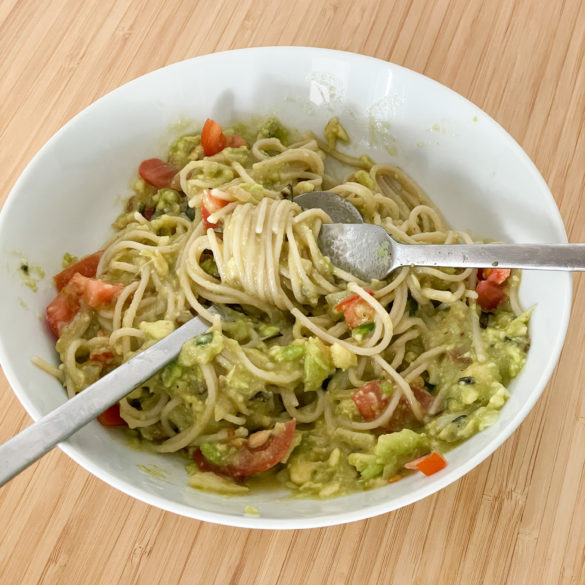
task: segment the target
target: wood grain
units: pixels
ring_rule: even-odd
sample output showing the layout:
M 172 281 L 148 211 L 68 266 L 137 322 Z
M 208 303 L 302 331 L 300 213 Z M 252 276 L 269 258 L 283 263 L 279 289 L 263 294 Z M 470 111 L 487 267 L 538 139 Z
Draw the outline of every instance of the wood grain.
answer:
M 333 528 L 306 531 L 264 532 L 220 527 L 178 517 L 135 501 L 95 479 L 59 451 L 52 452 L 0 491 L 0 581 L 3 585 L 60 584 L 109 585 L 113 583 L 168 584 L 415 584 L 419 585 L 456 584 L 584 584 L 585 578 L 585 371 L 581 356 L 585 341 L 585 282 L 577 275 L 571 324 L 561 360 L 541 400 L 515 434 L 489 459 L 457 483 L 418 504 L 371 520 Z M 0 17 L 0 203 L 37 149 L 67 120 L 104 93 L 129 80 L 168 63 L 214 51 L 260 45 L 307 45 L 349 50 L 386 59 L 424 73 L 463 94 L 499 121 L 532 157 L 554 193 L 572 241 L 585 241 L 584 175 L 585 121 L 585 4 L 579 0 L 552 1 L 544 0 L 413 0 L 331 0 L 320 2 L 313 0 L 183 0 L 50 0 L 1 0 Z M 31 422 L 1 376 L 0 441 L 4 441 Z

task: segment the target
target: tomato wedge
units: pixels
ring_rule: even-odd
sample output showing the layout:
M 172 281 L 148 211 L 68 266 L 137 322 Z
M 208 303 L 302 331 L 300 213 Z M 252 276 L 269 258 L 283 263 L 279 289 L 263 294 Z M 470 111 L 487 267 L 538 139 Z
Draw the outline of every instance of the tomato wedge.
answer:
M 123 420 L 120 415 L 120 408 L 118 402 L 109 408 L 98 416 L 97 419 L 103 426 L 107 427 L 127 425 L 126 421 Z
M 361 416 L 367 421 L 371 421 L 378 417 L 385 409 L 388 405 L 390 399 L 382 393 L 381 386 L 382 381 L 378 380 L 369 382 L 362 386 L 351 396 Z
M 58 291 L 62 290 L 64 286 L 68 283 L 75 274 L 78 273 L 86 277 L 95 277 L 98 265 L 102 255 L 103 255 L 103 249 L 93 254 L 84 257 L 77 262 L 55 275 L 54 278 L 55 285 Z
M 355 328 L 366 323 L 369 323 L 373 321 L 375 316 L 375 310 L 363 298 L 356 294 L 341 301 L 334 307 L 336 311 L 343 311 L 345 320 L 351 328 Z M 367 293 L 373 296 L 374 294 L 371 290 L 366 290 Z
M 218 474 L 237 479 L 265 471 L 273 467 L 283 459 L 291 446 L 297 422 L 294 419 L 285 423 L 277 423 L 271 431 L 267 440 L 261 445 L 255 448 L 249 446 L 249 440 L 223 465 L 219 465 L 209 462 L 198 448 L 194 453 L 192 457 L 202 471 L 212 471 Z
M 478 297 L 478 303 L 483 310 L 488 311 L 496 308 L 507 299 L 507 296 L 500 286 L 488 280 L 483 280 L 477 283 L 476 290 Z
M 438 452 L 433 452 L 429 454 L 421 457 L 405 464 L 404 467 L 413 470 L 418 470 L 428 476 L 429 476 L 445 468 L 447 464 L 446 460 Z
M 227 145 L 227 139 L 223 133 L 221 125 L 213 120 L 208 118 L 203 127 L 201 137 L 201 144 L 206 156 L 212 156 L 224 149 Z
M 142 160 L 138 170 L 140 177 L 149 184 L 159 189 L 169 187 L 178 170 L 172 165 L 157 158 Z
M 237 135 L 227 136 L 223 134 L 221 125 L 213 120 L 208 118 L 203 127 L 201 137 L 201 144 L 206 156 L 212 156 L 220 152 L 227 147 L 231 147 L 235 148 L 246 145 L 248 144 L 241 136 Z
M 201 209 L 203 222 L 206 229 L 211 228 L 215 228 L 220 224 L 216 223 L 212 223 L 208 221 L 209 216 L 216 212 L 220 209 L 227 205 L 228 201 L 214 195 L 214 193 L 222 193 L 215 189 L 206 189 L 203 193 L 201 203 Z

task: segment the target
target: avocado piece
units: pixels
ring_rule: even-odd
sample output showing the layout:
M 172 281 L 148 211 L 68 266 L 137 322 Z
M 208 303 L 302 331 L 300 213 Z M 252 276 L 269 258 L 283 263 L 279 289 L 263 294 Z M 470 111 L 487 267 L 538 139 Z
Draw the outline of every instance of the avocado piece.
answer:
M 196 365 L 204 365 L 209 363 L 222 351 L 224 344 L 223 336 L 217 332 L 209 332 L 200 335 L 186 342 L 181 349 L 177 360 L 179 365 L 188 367 Z
M 313 337 L 307 339 L 305 347 L 304 372 L 305 391 L 313 391 L 319 389 L 325 379 L 333 373 L 334 369 L 331 358 L 330 350 L 317 338 Z
M 429 452 L 430 446 L 428 437 L 424 434 L 407 429 L 401 431 L 380 435 L 372 453 L 352 453 L 347 460 L 356 467 L 362 478 L 366 480 L 381 475 L 385 479 L 396 475 L 406 463 L 415 459 Z

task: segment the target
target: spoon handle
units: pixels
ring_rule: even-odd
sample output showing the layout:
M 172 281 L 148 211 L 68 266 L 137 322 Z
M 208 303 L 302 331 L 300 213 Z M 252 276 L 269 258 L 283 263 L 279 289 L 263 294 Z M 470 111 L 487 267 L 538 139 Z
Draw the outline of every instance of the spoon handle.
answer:
M 585 271 L 585 244 L 488 244 L 456 245 L 420 245 L 398 244 L 395 249 L 395 265 L 404 265 L 446 267 L 463 267 L 489 268 L 497 266 L 509 268 L 575 271 Z
M 198 318 L 194 318 L 166 337 L 120 366 L 0 446 L 0 486 L 4 485 L 17 474 L 50 450 L 58 443 L 65 440 L 154 374 L 178 355 L 182 345 L 190 339 L 207 330 L 209 326 Z

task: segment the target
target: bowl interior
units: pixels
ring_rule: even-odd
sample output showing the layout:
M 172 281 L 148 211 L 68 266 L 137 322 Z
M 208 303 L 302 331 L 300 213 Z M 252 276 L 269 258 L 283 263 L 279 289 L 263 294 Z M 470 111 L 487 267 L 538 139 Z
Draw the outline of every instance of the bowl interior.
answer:
M 98 249 L 110 233 L 110 223 L 118 216 L 141 159 L 162 155 L 171 140 L 211 117 L 223 124 L 276 114 L 288 126 L 321 132 L 329 117 L 338 116 L 353 138 L 348 151 L 401 166 L 425 189 L 454 227 L 503 241 L 565 243 L 563 223 L 546 184 L 524 152 L 490 117 L 460 96 L 428 78 L 389 63 L 358 55 L 309 48 L 262 48 L 214 54 L 171 65 L 137 79 L 102 98 L 75 117 L 42 148 L 19 179 L 0 214 L 0 278 L 4 284 L 0 296 L 0 361 L 15 392 L 33 419 L 45 414 L 66 400 L 61 385 L 31 364 L 30 357 L 36 354 L 56 364 L 52 337 L 42 319 L 44 308 L 54 295 L 50 276 L 38 280 L 38 293 L 25 286 L 19 267 L 22 260 L 42 267 L 48 276 L 57 272 L 64 252 L 82 255 Z M 134 497 L 187 516 L 233 525 L 279 528 L 320 526 L 368 517 L 411 503 L 449 484 L 479 463 L 510 435 L 533 406 L 552 372 L 562 346 L 570 309 L 571 279 L 567 273 L 525 272 L 520 296 L 524 307 L 536 305 L 531 324 L 532 344 L 524 371 L 511 385 L 512 395 L 497 424 L 449 453 L 447 469 L 431 478 L 413 476 L 385 488 L 328 501 L 295 500 L 280 491 L 230 499 L 189 489 L 183 463 L 173 457 L 155 455 L 129 449 L 121 433 L 107 431 L 94 421 L 61 447 L 92 473 Z M 246 505 L 258 507 L 261 516 L 245 516 Z

